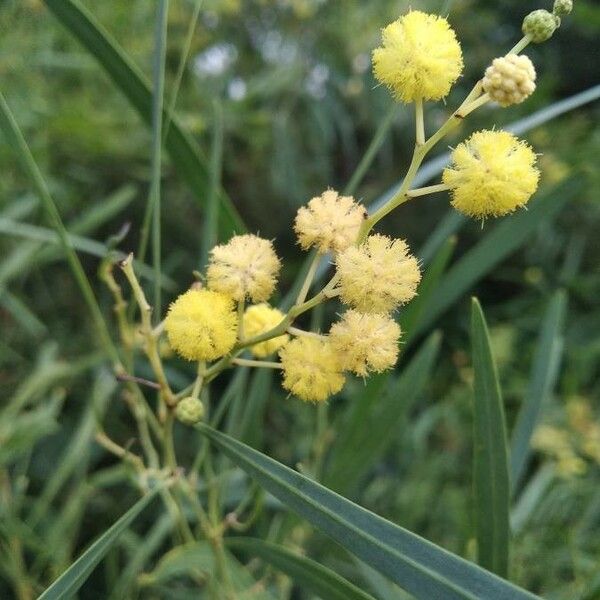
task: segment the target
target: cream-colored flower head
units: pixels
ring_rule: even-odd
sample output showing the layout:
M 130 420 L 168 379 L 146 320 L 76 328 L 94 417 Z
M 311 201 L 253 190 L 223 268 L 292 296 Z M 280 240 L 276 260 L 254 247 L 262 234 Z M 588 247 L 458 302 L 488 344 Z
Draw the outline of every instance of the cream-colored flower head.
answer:
M 321 402 L 342 389 L 345 379 L 337 356 L 328 340 L 302 336 L 289 341 L 279 352 L 283 370 L 283 387 L 302 400 L 309 402 Z
M 452 189 L 452 205 L 461 212 L 469 216 L 484 219 L 491 216 L 500 216 L 508 214 L 525 205 L 538 187 L 539 172 L 536 166 L 536 155 L 528 144 L 507 131 L 481 131 L 475 133 L 468 139 L 456 147 L 452 154 L 452 165 L 444 170 L 442 181 Z
M 280 262 L 274 250 L 272 242 L 252 234 L 236 235 L 226 244 L 216 246 L 211 251 L 207 272 L 208 288 L 223 293 L 238 301 L 244 300 L 248 296 L 253 302 L 261 302 L 267 300 L 272 294 L 276 284 L 276 279 L 281 266 Z
M 376 48 L 373 53 L 374 72 L 376 79 L 388 87 L 395 98 L 404 102 L 410 102 L 418 99 L 433 100 L 440 100 L 448 94 L 453 83 L 458 79 L 463 69 L 462 52 L 454 32 L 445 18 L 417 11 L 412 11 L 382 29 L 382 47 Z
M 336 257 L 337 272 L 340 278 L 339 284 L 341 301 L 365 313 L 386 313 L 411 300 L 416 294 L 416 288 L 422 276 L 416 258 L 410 254 L 408 245 L 403 240 L 390 238 L 379 233 L 368 237 L 362 245 L 350 247 Z
M 482 82 L 483 90 L 489 94 L 490 98 L 504 107 L 522 102 L 534 92 L 535 88 L 536 72 L 533 63 L 526 55 L 510 54 L 506 56 L 494 59 L 491 65 L 487 68 Z
M 244 312 L 243 323 L 244 335 L 246 339 L 251 338 L 269 331 L 281 323 L 285 316 L 280 310 L 272 307 L 265 303 L 251 306 Z M 249 348 L 253 355 L 261 358 L 265 357 L 275 352 L 288 342 L 289 336 L 286 334 L 255 344 Z
M 354 243 L 358 236 L 360 228 L 366 216 L 366 209 L 349 196 L 340 196 L 335 190 L 327 190 L 320 196 L 311 199 L 308 205 L 299 209 L 295 220 L 294 227 L 299 243 L 304 250 L 314 247 L 321 253 L 342 251 Z
M 370 372 L 378 373 L 391 368 L 395 365 L 398 356 L 401 331 L 399 325 L 386 314 L 364 314 L 351 309 L 344 313 L 340 321 L 332 325 L 329 336 L 332 346 L 339 357 L 342 368 L 364 377 Z
M 191 289 L 179 296 L 170 306 L 165 321 L 165 330 L 170 344 L 174 351 L 184 358 L 191 361 L 212 360 L 222 357 L 232 348 L 235 343 L 237 335 L 237 316 L 231 298 L 215 291 Z

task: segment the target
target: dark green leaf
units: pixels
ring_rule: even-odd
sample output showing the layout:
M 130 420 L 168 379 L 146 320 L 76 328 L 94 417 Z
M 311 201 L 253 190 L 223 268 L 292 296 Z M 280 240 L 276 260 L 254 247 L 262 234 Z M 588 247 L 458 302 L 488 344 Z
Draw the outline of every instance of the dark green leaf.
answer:
M 386 576 L 419 599 L 428 600 L 436 598 L 447 600 L 469 599 L 524 600 L 536 597 L 487 571 L 368 511 L 265 455 L 203 424 L 196 427 L 217 447 L 268 491 L 350 552 Z
M 81 587 L 98 564 L 113 546 L 121 534 L 154 498 L 161 488 L 157 489 L 143 497 L 103 534 L 48 588 L 40 595 L 39 600 L 66 600 L 71 598 Z
M 478 562 L 485 568 L 503 577 L 507 577 L 510 532 L 509 521 L 509 479 L 505 421 L 503 403 L 495 364 L 491 349 L 486 322 L 479 302 L 474 297 L 472 301 L 471 328 L 472 358 L 474 370 L 474 476 L 476 527 L 478 546 Z

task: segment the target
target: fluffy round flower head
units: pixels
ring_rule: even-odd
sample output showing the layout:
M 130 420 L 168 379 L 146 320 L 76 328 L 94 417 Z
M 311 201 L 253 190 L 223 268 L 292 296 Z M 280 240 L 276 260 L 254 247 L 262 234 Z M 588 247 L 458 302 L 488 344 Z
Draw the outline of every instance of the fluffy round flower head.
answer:
M 353 372 L 360 376 L 365 376 L 370 372 L 381 372 L 391 368 L 395 365 L 399 350 L 398 346 L 401 333 L 399 325 L 387 315 L 381 314 L 364 314 L 354 310 L 349 310 L 343 315 L 341 320 L 332 326 L 330 332 L 330 343 L 338 355 L 342 368 Z
M 463 69 L 463 62 L 461 49 L 454 32 L 445 18 L 416 11 L 412 11 L 382 29 L 382 46 L 373 51 L 374 74 L 377 80 L 386 85 L 398 101 L 409 102 L 419 99 L 439 100 L 448 94 L 453 83 L 458 79 Z
M 548 11 L 543 9 L 539 9 L 531 12 L 524 18 L 522 26 L 522 31 L 524 35 L 530 38 L 533 43 L 540 43 L 546 41 L 551 38 L 553 34 L 560 24 L 560 18 L 556 16 Z
M 244 334 L 246 338 L 250 338 L 259 335 L 268 331 L 279 325 L 285 316 L 280 310 L 272 307 L 265 303 L 251 306 L 244 312 L 243 323 Z M 256 356 L 261 358 L 273 353 L 286 344 L 290 337 L 286 334 L 252 345 L 249 350 Z
M 342 389 L 345 379 L 337 356 L 328 340 L 302 336 L 294 339 L 287 343 L 279 352 L 283 370 L 283 387 L 302 400 L 309 402 L 321 402 Z
M 555 15 L 559 16 L 565 16 L 571 13 L 573 6 L 573 0 L 555 0 L 553 7 L 553 11 Z
M 299 243 L 304 250 L 315 246 L 320 253 L 342 251 L 354 243 L 358 236 L 360 228 L 366 216 L 366 209 L 357 203 L 349 196 L 340 196 L 335 190 L 328 190 L 320 196 L 311 199 L 308 205 L 299 209 L 295 220 L 294 227 Z
M 339 284 L 341 301 L 365 313 L 386 313 L 411 300 L 416 294 L 416 289 L 421 277 L 420 270 L 416 258 L 410 254 L 408 245 L 402 240 L 398 239 L 393 240 L 386 236 L 376 234 L 368 237 L 362 245 L 350 247 L 338 255 L 336 260 L 337 272 L 340 278 Z
M 165 329 L 170 344 L 174 351 L 189 361 L 207 360 L 213 360 L 226 354 L 233 346 L 236 340 L 237 332 L 237 316 L 234 310 L 233 302 L 229 297 L 214 291 L 193 289 L 186 292 L 178 297 L 170 306 L 165 321 Z
M 491 216 L 500 216 L 508 214 L 525 205 L 537 188 L 539 177 L 539 170 L 535 167 L 536 157 L 531 147 L 507 131 L 481 131 L 475 133 L 468 139 L 456 147 L 452 154 L 452 165 L 444 170 L 442 181 L 452 189 L 452 205 L 461 212 L 469 216 L 484 219 Z
M 527 56 L 523 55 L 510 54 L 506 56 L 494 59 L 491 65 L 487 68 L 482 82 L 483 90 L 489 94 L 490 98 L 502 106 L 507 106 L 520 103 L 532 94 L 535 89 L 536 72 L 533 64 Z
M 178 420 L 183 423 L 191 426 L 201 421 L 204 415 L 204 404 L 197 398 L 191 397 L 187 397 L 180 400 L 177 404 L 175 410 L 175 414 Z
M 281 264 L 274 250 L 272 242 L 251 234 L 234 236 L 227 244 L 215 246 L 211 251 L 207 272 L 208 288 L 225 294 L 240 302 L 249 296 L 254 302 L 261 302 L 267 300 L 273 292 Z

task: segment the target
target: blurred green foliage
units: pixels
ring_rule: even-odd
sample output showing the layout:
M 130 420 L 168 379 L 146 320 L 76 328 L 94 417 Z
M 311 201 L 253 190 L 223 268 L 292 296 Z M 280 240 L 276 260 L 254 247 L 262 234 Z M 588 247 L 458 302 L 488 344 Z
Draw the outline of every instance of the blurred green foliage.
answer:
M 175 104 L 181 122 L 209 155 L 214 102 L 222 106 L 224 127 L 223 185 L 250 229 L 273 239 L 286 264 L 281 289 L 287 292 L 303 259 L 290 227 L 296 208 L 328 186 L 340 189 L 347 183 L 392 100 L 371 78 L 369 51 L 378 43 L 380 27 L 410 7 L 449 14 L 465 52 L 466 72 L 446 102 L 454 107 L 492 58 L 518 40 L 521 17 L 540 4 L 536 1 L 440 1 L 204 0 Z M 600 169 L 600 106 L 597 101 L 529 132 L 526 137 L 541 155 L 542 192 L 551 192 L 559 182 L 576 181 L 578 193 L 553 222 L 545 222 L 523 248 L 512 254 L 434 324 L 444 333 L 433 375 L 399 421 L 392 440 L 347 493 L 366 507 L 459 554 L 473 558 L 471 365 L 469 356 L 467 295 L 476 294 L 486 310 L 511 432 L 527 386 L 542 315 L 555 289 L 565 289 L 569 300 L 564 331 L 564 353 L 554 393 L 544 407 L 542 420 L 560 429 L 572 427 L 567 407 L 575 400 L 589 406 L 587 421 L 600 422 L 600 237 Z M 0 414 L 0 598 L 26 597 L 26 585 L 38 593 L 136 499 L 121 466 L 93 444 L 94 417 L 106 413 L 105 427 L 115 439 L 130 444 L 131 421 L 98 352 L 85 307 L 58 249 L 4 228 L 0 238 L 0 392 L 6 401 Z M 87 52 L 57 23 L 39 0 L 5 0 L 0 6 L 0 84 L 72 232 L 104 243 L 130 225 L 118 249 L 135 250 L 149 189 L 151 133 Z M 552 453 L 535 450 L 524 487 L 529 495 L 516 495 L 510 578 L 530 590 L 558 600 L 600 598 L 600 524 L 600 460 L 582 452 L 583 470 L 561 473 Z M 505 125 L 559 100 L 598 84 L 600 5 L 590 0 L 575 0 L 575 11 L 550 43 L 527 50 L 538 70 L 538 90 L 528 102 L 506 110 L 485 109 L 453 136 L 452 144 L 480 126 Z M 249 377 L 248 395 L 234 394 L 228 431 L 289 465 L 309 464 L 316 425 L 314 408 L 287 399 L 263 372 Z M 103 598 L 114 588 L 123 597 L 173 597 L 187 588 L 183 577 L 167 589 L 133 586 L 139 571 L 151 571 L 168 548 L 169 525 L 147 515 L 126 535 L 80 597 Z M 191 282 L 191 272 L 199 267 L 203 213 L 167 157 L 163 167 L 163 272 L 179 284 L 165 293 L 167 301 Z M 155 2 L 85 1 L 87 6 L 148 76 L 151 72 Z M 254 526 L 255 537 L 286 537 L 323 563 L 367 587 L 375 581 L 336 546 L 285 514 L 267 497 L 267 512 Z M 402 176 L 412 151 L 412 114 L 400 106 L 391 131 L 356 195 L 369 204 Z M 44 226 L 41 209 L 10 147 L 0 138 L 0 219 Z M 386 222 L 385 228 L 419 248 L 447 212 L 447 198 L 438 195 L 412 203 Z M 166 63 L 166 103 L 170 100 L 195 2 L 171 0 Z M 332 406 L 331 447 L 357 401 L 377 403 L 382 386 L 354 381 Z M 471 222 L 460 230 L 453 261 L 458 259 L 494 227 Z M 189 464 L 199 443 L 192 432 L 176 429 L 183 463 Z M 236 470 L 226 500 L 232 507 L 249 484 Z M 168 375 L 182 388 L 192 379 L 188 367 L 178 362 Z M 72 452 L 79 457 L 49 486 L 60 459 Z M 443 106 L 427 110 L 429 127 L 437 127 L 445 115 Z M 95 289 L 107 316 L 112 313 L 109 294 L 98 284 Z M 279 597 L 287 597 L 290 581 L 275 577 Z M 81 255 L 89 274 L 95 275 L 98 259 Z M 417 352 L 410 345 L 400 366 L 405 367 Z M 135 564 L 136 553 L 147 544 L 145 559 Z M 266 570 L 254 564 L 253 576 L 260 578 Z

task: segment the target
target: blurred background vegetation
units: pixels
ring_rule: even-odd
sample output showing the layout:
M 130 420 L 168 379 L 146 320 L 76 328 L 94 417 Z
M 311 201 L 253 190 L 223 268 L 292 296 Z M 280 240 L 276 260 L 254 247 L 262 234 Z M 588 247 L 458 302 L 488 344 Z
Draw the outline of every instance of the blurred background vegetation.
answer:
M 432 373 L 385 444 L 360 473 L 328 483 L 363 505 L 454 552 L 470 557 L 473 553 L 471 489 L 472 419 L 468 297 L 477 294 L 484 306 L 491 329 L 511 432 L 527 388 L 543 316 L 555 291 L 563 289 L 567 302 L 559 373 L 545 402 L 533 453 L 515 503 L 512 578 L 516 583 L 552 599 L 600 598 L 600 217 L 600 104 L 595 101 L 535 128 L 524 135 L 541 155 L 542 187 L 539 195 L 570 195 L 557 217 L 541 221 L 532 235 L 425 326 L 419 336 L 439 328 L 442 345 Z M 369 51 L 378 44 L 380 28 L 410 7 L 448 14 L 465 51 L 466 72 L 446 102 L 455 107 L 494 56 L 502 54 L 519 39 L 522 16 L 541 5 L 537 0 L 334 1 L 316 0 L 204 0 L 178 87 L 178 72 L 196 2 L 171 0 L 166 61 L 166 104 L 175 99 L 178 118 L 209 156 L 216 114 L 223 119 L 222 185 L 250 230 L 272 239 L 285 264 L 280 290 L 288 291 L 303 260 L 290 227 L 297 207 L 329 186 L 343 190 L 383 118 L 393 109 L 389 93 L 373 84 Z M 0 598 L 27 597 L 17 581 L 38 592 L 131 504 L 136 495 L 120 475 L 118 464 L 92 443 L 94 415 L 106 413 L 106 429 L 124 444 L 131 436 L 131 424 L 97 346 L 91 321 L 60 250 L 42 237 L 48 234 L 40 205 L 11 148 L 0 137 L 0 389 L 4 406 L 0 423 Z M 119 250 L 136 250 L 149 189 L 151 132 L 95 61 L 38 0 L 4 0 L 0 5 L 0 85 L 72 233 L 109 245 L 117 233 Z M 590 0 L 575 0 L 575 10 L 550 42 L 527 50 L 538 70 L 538 90 L 526 103 L 509 109 L 487 108 L 478 112 L 448 143 L 455 144 L 476 128 L 506 125 L 600 83 L 600 5 Z M 263 399 L 250 418 L 246 440 L 289 465 L 304 465 L 314 451 L 315 409 L 289 399 L 263 374 L 250 378 L 250 391 Z M 166 155 L 163 166 L 163 268 L 168 277 L 165 301 L 187 287 L 200 264 L 204 200 L 193 195 Z M 118 584 L 123 597 L 185 597 L 186 578 L 180 575 L 165 593 L 159 581 L 138 591 L 135 572 L 122 576 L 151 531 L 153 548 L 137 571 L 151 571 L 168 547 L 168 527 L 160 536 L 158 516 L 140 522 L 95 574 L 80 597 L 103 598 Z M 146 0 L 85 2 L 87 7 L 150 78 L 154 40 L 155 3 Z M 413 144 L 412 113 L 401 105 L 394 113 L 392 127 L 355 195 L 370 204 L 398 181 L 408 164 Z M 353 567 L 346 554 L 270 506 L 254 526 L 256 536 L 280 535 L 341 572 L 361 580 L 383 599 L 385 590 L 372 572 Z M 438 195 L 410 203 L 386 220 L 385 229 L 421 249 L 448 213 L 447 197 Z M 376 407 L 383 384 L 377 380 L 367 386 L 355 381 L 331 404 L 325 464 L 336 461 L 336 446 L 357 402 Z M 485 238 L 497 224 L 455 222 L 454 264 Z M 95 277 L 99 258 L 81 253 L 106 315 L 111 315 L 111 298 Z M 198 442 L 180 427 L 176 432 L 183 457 L 192 456 Z M 178 361 L 169 373 L 176 386 L 187 384 L 193 374 Z M 448 114 L 443 104 L 426 110 L 430 130 Z M 78 455 L 58 479 L 53 477 L 66 447 Z M 419 348 L 410 341 L 400 364 L 403 369 Z M 276 580 L 281 598 L 289 592 L 289 581 Z M 320 314 L 325 327 L 332 314 Z

